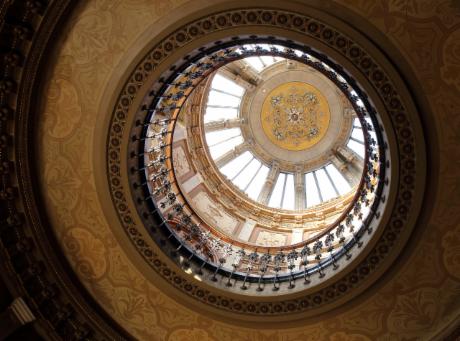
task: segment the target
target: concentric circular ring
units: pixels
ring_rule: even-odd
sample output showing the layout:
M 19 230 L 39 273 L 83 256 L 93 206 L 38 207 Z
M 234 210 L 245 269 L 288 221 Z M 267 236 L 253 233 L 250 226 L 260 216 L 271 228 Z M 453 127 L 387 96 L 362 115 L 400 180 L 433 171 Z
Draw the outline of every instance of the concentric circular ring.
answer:
M 167 266 L 158 253 L 150 251 L 147 242 L 140 242 L 144 239 L 138 227 L 133 226 L 133 219 L 128 218 L 132 213 L 126 205 L 126 194 L 114 197 L 114 202 L 129 234 L 144 256 L 163 277 L 170 279 L 172 284 L 188 294 L 211 305 L 236 312 L 244 312 L 251 315 L 293 313 L 292 309 L 288 309 L 288 305 L 295 304 L 295 312 L 308 311 L 339 300 L 344 292 L 360 283 L 370 274 L 377 270 L 378 266 L 389 253 L 388 243 L 395 244 L 401 226 L 405 224 L 412 202 L 394 200 L 398 193 L 389 191 L 390 186 L 394 188 L 398 186 L 403 189 L 414 190 L 415 174 L 397 176 L 398 167 L 393 169 L 391 186 L 388 177 L 382 178 L 383 190 L 379 193 L 378 206 L 371 211 L 373 217 L 365 229 L 360 231 L 360 238 L 366 243 L 376 227 L 382 224 L 382 215 L 386 216 L 385 222 L 387 222 L 391 211 L 395 212 L 391 217 L 390 223 L 384 226 L 369 245 L 373 247 L 358 257 L 358 266 L 351 271 L 344 272 L 336 278 L 326 275 L 329 284 L 305 292 L 305 304 L 299 304 L 299 300 L 285 299 L 275 307 L 270 304 L 270 299 L 266 298 L 256 304 L 255 308 L 250 310 L 242 309 L 245 305 L 238 303 L 237 299 L 233 299 L 230 305 L 221 290 L 217 298 L 209 285 L 190 280 L 176 271 L 167 270 Z M 411 118 L 405 115 L 405 108 L 390 79 L 385 72 L 366 51 L 342 34 L 312 18 L 301 18 L 302 22 L 309 22 L 306 26 L 292 25 L 292 17 L 300 18 L 298 14 L 272 10 L 271 15 L 285 18 L 289 24 L 285 31 L 300 32 L 331 47 L 337 54 L 342 55 L 349 65 L 353 65 L 359 70 L 365 68 L 370 71 L 364 74 L 369 76 L 366 81 L 376 86 L 379 90 L 378 97 L 371 97 L 387 115 L 382 122 L 379 117 L 374 123 L 376 127 L 381 127 L 384 121 L 395 126 L 403 125 L 410 127 Z M 146 225 L 164 252 L 168 253 L 167 238 L 157 230 L 166 224 L 160 216 L 156 216 L 145 207 L 145 188 L 140 181 L 137 170 L 144 163 L 137 158 L 129 162 L 129 169 L 133 169 L 133 193 L 135 197 L 143 193 L 137 202 L 140 215 L 146 221 Z M 122 188 L 120 176 L 125 172 L 116 166 L 122 156 L 116 142 L 116 135 L 121 136 L 112 129 L 110 137 L 111 142 L 108 155 L 114 156 L 109 159 L 109 169 L 112 171 L 110 181 L 113 190 L 120 190 L 123 194 L 127 188 Z M 264 25 L 271 25 L 263 20 L 262 11 L 256 9 L 252 11 L 231 11 L 218 14 L 228 17 L 228 28 L 253 25 L 261 19 Z M 366 109 L 373 114 L 375 113 L 368 104 L 368 99 L 353 78 L 338 65 L 332 62 L 323 54 L 312 48 L 307 48 L 309 54 L 317 56 L 322 60 L 326 60 L 344 75 L 348 76 L 347 82 L 352 85 L 360 99 L 366 102 Z M 187 68 L 180 68 L 178 62 L 165 73 L 161 80 L 152 87 L 153 95 L 163 95 L 168 81 Z M 197 56 L 205 50 L 207 54 L 235 44 L 235 36 L 230 35 L 215 42 L 214 47 L 207 46 L 189 53 L 187 60 L 194 61 L 191 55 Z M 111 127 L 120 126 L 124 127 L 126 123 L 124 111 L 128 110 L 130 106 L 128 93 L 120 95 L 120 104 L 117 108 Z M 213 28 L 212 22 L 218 17 L 213 15 L 189 25 L 200 29 L 195 33 L 205 34 L 212 31 L 219 32 L 222 28 Z M 402 158 L 415 159 L 414 137 L 410 134 L 403 137 L 395 136 L 396 144 L 412 144 L 412 148 L 404 148 Z M 169 56 L 166 41 L 151 52 L 144 63 L 152 63 L 155 59 L 160 60 Z M 143 126 L 142 119 L 131 133 L 133 146 L 140 143 Z M 326 29 L 335 33 L 335 41 L 346 42 L 345 46 L 334 43 L 319 34 Z M 392 210 L 380 211 L 380 204 L 388 201 L 396 203 Z M 379 143 L 382 148 L 382 155 L 389 154 L 389 143 L 383 138 Z M 338 293 L 334 288 L 342 282 L 346 290 Z M 380 170 L 387 169 L 391 163 L 385 161 Z M 206 265 L 197 271 L 208 271 L 211 275 L 213 269 L 207 269 Z M 233 22 L 232 18 L 245 18 L 243 22 Z M 136 147 L 130 152 L 135 155 L 142 148 Z M 371 76 L 377 72 L 382 76 L 375 80 Z M 138 117 L 145 116 L 145 108 L 139 112 Z M 203 295 L 199 294 L 203 285 L 207 288 Z M 287 45 L 295 44 L 292 40 L 283 42 Z M 192 41 L 196 38 L 187 35 L 187 40 Z M 358 79 L 367 79 L 361 73 Z M 139 67 L 146 72 L 141 63 Z M 173 35 L 166 39 L 175 39 Z M 371 96 L 376 96 L 373 89 Z M 147 104 L 152 100 L 147 98 Z M 251 41 L 259 37 L 254 36 Z M 324 70 L 326 74 L 331 70 Z M 329 263 L 333 263 L 332 256 Z

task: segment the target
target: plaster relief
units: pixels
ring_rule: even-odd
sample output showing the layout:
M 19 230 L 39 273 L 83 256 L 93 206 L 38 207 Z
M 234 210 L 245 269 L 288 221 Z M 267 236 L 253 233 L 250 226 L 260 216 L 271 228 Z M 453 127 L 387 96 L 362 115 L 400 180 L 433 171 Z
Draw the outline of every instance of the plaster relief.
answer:
M 258 245 L 267 246 L 281 246 L 286 244 L 287 236 L 283 234 L 279 233 L 273 233 L 265 231 L 261 231 L 258 235 L 256 242 Z
M 221 205 L 216 204 L 208 195 L 207 193 L 201 191 L 197 195 L 192 198 L 192 202 L 193 202 L 197 210 L 206 222 L 212 226 L 228 234 L 232 234 L 238 223 L 238 220 L 226 213 Z

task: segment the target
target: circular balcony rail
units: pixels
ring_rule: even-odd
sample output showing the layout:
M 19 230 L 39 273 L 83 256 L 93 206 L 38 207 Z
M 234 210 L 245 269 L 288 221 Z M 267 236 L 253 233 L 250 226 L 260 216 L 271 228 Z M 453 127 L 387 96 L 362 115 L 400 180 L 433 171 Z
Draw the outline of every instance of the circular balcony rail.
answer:
M 152 88 L 150 105 L 142 107 L 144 120 L 136 120 L 136 126 L 141 133 L 133 135 L 129 147 L 133 165 L 130 169 L 132 186 L 136 189 L 142 188 L 145 197 L 136 199 L 148 206 L 148 213 L 143 212 L 143 217 L 154 221 L 161 231 L 153 234 L 158 245 L 187 272 L 194 272 L 203 280 L 217 282 L 220 275 L 224 286 L 246 290 L 254 283 L 252 289 L 263 292 L 268 286 L 276 293 L 284 282 L 288 289 L 293 289 L 298 281 L 308 285 L 313 274 L 323 278 L 327 271 L 338 271 L 342 258 L 346 261 L 354 257 L 374 232 L 372 221 L 379 218 L 382 207 L 385 203 L 383 188 L 389 184 L 384 175 L 389 150 L 384 142 L 384 130 L 368 97 L 353 78 L 341 67 L 324 55 L 308 47 L 288 41 L 252 37 L 248 39 L 238 39 L 202 48 L 192 57 L 186 56 L 182 64 L 173 66 Z M 197 85 L 218 69 L 230 62 L 252 56 L 274 56 L 294 60 L 312 67 L 326 76 L 341 90 L 351 103 L 361 123 L 365 142 L 364 170 L 353 201 L 335 223 L 311 240 L 283 247 L 260 247 L 235 241 L 202 223 L 189 204 L 180 189 L 175 175 L 172 148 L 177 118 L 188 97 Z M 150 230 L 156 229 L 153 225 Z

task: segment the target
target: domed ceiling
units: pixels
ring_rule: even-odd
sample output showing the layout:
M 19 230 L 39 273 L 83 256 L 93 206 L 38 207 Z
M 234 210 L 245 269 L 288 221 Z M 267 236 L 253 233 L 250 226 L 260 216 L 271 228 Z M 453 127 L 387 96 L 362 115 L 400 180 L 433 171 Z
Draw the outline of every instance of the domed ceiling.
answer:
M 356 193 L 363 170 L 364 138 L 361 125 L 351 104 L 333 83 L 313 68 L 289 59 L 272 56 L 246 57 L 230 63 L 219 69 L 208 80 L 203 89 L 197 89 L 185 103 L 174 131 L 173 163 L 179 187 L 193 209 L 211 229 L 216 229 L 230 238 L 260 246 L 283 246 L 299 243 L 328 228 L 348 206 Z M 269 141 L 281 129 L 279 125 L 268 130 L 262 127 L 268 122 L 273 122 L 275 113 L 277 122 L 284 120 L 285 128 L 292 130 L 289 139 L 313 143 L 304 135 L 306 130 L 321 132 L 320 138 L 313 136 L 317 143 L 301 148 L 281 147 L 284 142 L 277 138 L 274 144 Z M 231 196 L 227 197 L 223 191 L 215 192 L 211 177 L 228 186 Z M 191 151 L 203 148 L 207 151 L 205 158 L 188 155 Z M 274 49 L 273 45 L 261 44 L 242 47 Z M 153 145 L 158 143 L 151 139 L 146 149 L 152 151 Z M 331 103 L 324 96 L 312 83 L 325 91 Z M 191 110 L 192 103 L 198 103 L 198 109 Z M 195 122 L 202 128 L 194 130 Z M 216 175 L 209 175 L 211 170 L 215 171 Z
M 173 74 L 159 90 L 151 90 L 139 112 L 128 149 L 141 151 L 131 153 L 131 180 L 145 227 L 160 219 L 167 241 L 158 236 L 156 229 L 150 232 L 163 250 L 187 273 L 196 272 L 196 278 L 224 290 L 262 297 L 304 290 L 306 284 L 317 285 L 324 280 L 330 280 L 348 266 L 340 258 L 348 261 L 357 256 L 377 228 L 384 205 L 379 198 L 386 195 L 390 181 L 385 181 L 382 166 L 389 154 L 380 147 L 386 137 L 377 113 L 360 89 L 330 61 L 302 51 L 303 46 L 263 44 L 263 38 L 251 38 L 252 44 L 234 43 L 214 52 L 202 51 Z M 278 142 L 286 138 L 309 141 L 304 131 L 310 136 L 321 134 L 317 144 L 298 150 L 289 150 L 272 143 L 259 142 L 259 138 L 277 137 Z M 343 168 L 353 168 L 359 183 L 348 182 L 330 160 L 340 158 Z M 281 121 L 300 120 L 298 125 L 288 131 L 281 128 Z M 270 120 L 276 123 L 268 132 L 263 125 Z M 284 157 L 277 158 L 274 147 L 284 151 Z M 263 149 L 266 160 L 259 158 L 257 149 Z M 203 90 L 195 88 L 210 77 Z M 260 64 L 259 71 L 254 65 L 256 59 Z M 231 78 L 246 86 L 246 91 Z M 276 118 L 266 117 L 269 110 Z M 325 96 L 310 83 L 322 89 Z M 315 273 L 320 275 L 312 281 L 311 277 Z M 300 279 L 305 286 L 295 285 Z M 360 145 L 352 149 L 350 142 Z M 299 67 L 294 74 L 289 70 Z M 342 193 L 338 190 L 341 179 Z M 271 62 L 270 69 L 263 70 Z
M 7 77 L 18 78 L 18 103 L 15 89 L 2 81 L 1 104 L 18 133 L 14 137 L 14 153 L 6 146 L 0 157 L 10 157 L 15 167 L 2 167 L 4 209 L 1 247 L 15 294 L 26 298 L 42 334 L 64 339 L 129 338 L 159 340 L 435 339 L 452 333 L 458 317 L 458 261 L 456 211 L 451 209 L 458 200 L 456 170 L 444 155 L 457 155 L 454 133 L 439 138 L 436 131 L 451 132 L 447 123 L 456 124 L 451 109 L 459 105 L 449 91 L 456 83 L 447 66 L 456 64 L 452 49 L 455 18 L 448 3 L 431 4 L 417 8 L 382 7 L 380 3 L 367 1 L 350 5 L 302 5 L 296 2 L 247 4 L 219 1 L 214 5 L 199 0 L 191 2 L 90 2 L 74 7 L 61 36 L 50 47 L 45 63 L 38 43 L 12 46 L 28 57 Z M 57 21 L 52 19 L 42 28 L 40 18 L 63 16 L 67 3 L 49 3 L 41 10 L 26 9 L 35 31 L 15 30 L 18 39 L 48 39 Z M 33 88 L 44 93 L 37 106 L 32 105 Z M 442 51 L 442 62 L 432 63 L 435 51 Z M 19 198 L 9 179 L 17 176 Z M 37 70 L 44 74 L 40 87 L 34 77 Z M 433 28 L 431 37 L 423 28 Z M 373 25 L 363 18 L 375 18 Z

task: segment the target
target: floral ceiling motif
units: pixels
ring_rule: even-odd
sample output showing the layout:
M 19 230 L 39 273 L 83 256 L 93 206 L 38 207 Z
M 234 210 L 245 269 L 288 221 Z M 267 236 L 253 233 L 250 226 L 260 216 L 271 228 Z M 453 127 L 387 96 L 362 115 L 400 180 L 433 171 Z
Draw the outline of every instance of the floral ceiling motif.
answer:
M 310 148 L 320 141 L 327 131 L 330 119 L 330 113 L 328 104 L 326 98 L 313 86 L 309 84 L 300 82 L 288 82 L 277 87 L 270 92 L 266 98 L 263 105 L 261 115 L 262 126 L 265 133 L 274 144 L 282 148 L 293 151 L 298 151 Z
M 182 339 L 190 334 L 195 338 L 223 340 L 350 340 L 385 340 L 422 339 L 430 337 L 429 331 L 395 327 L 400 326 L 410 327 L 422 320 L 429 322 L 432 333 L 443 328 L 458 315 L 458 307 L 451 303 L 459 301 L 458 286 L 458 248 L 451 248 L 460 217 L 460 191 L 450 191 L 458 187 L 458 165 L 452 161 L 452 155 L 459 155 L 458 134 L 458 118 L 455 114 L 456 94 L 452 92 L 452 75 L 440 72 L 439 52 L 444 49 L 430 48 L 423 55 L 411 58 L 428 45 L 429 35 L 423 34 L 413 41 L 412 34 L 427 28 L 436 38 L 436 44 L 443 48 L 448 37 L 454 34 L 459 22 L 456 9 L 451 8 L 452 1 L 431 1 L 418 8 L 415 1 L 410 1 L 414 8 L 389 7 L 390 1 L 338 1 L 373 23 L 367 23 L 381 33 L 385 33 L 406 58 L 418 80 L 433 91 L 426 96 L 435 113 L 434 127 L 444 133 L 441 137 L 439 191 L 435 196 L 439 204 L 434 210 L 426 227 L 427 231 L 422 231 L 416 250 L 428 250 L 422 257 L 420 252 L 414 252 L 414 257 L 398 270 L 398 275 L 348 311 L 294 328 L 271 330 L 238 327 L 195 313 L 172 300 L 136 269 L 115 238 L 104 215 L 95 185 L 92 145 L 98 106 L 102 100 L 102 91 L 88 93 L 87 88 L 102 90 L 131 43 L 153 22 L 160 31 L 169 21 L 178 19 L 178 12 L 190 13 L 190 2 L 178 11 L 179 6 L 188 1 L 156 1 L 154 7 L 150 1 L 136 1 L 111 2 L 91 1 L 70 19 L 66 39 L 60 43 L 54 71 L 49 76 L 47 84 L 55 83 L 62 89 L 59 95 L 46 99 L 46 115 L 38 130 L 40 182 L 44 184 L 43 194 L 50 220 L 61 246 L 66 246 L 66 234 L 93 251 L 93 245 L 104 244 L 108 271 L 99 277 L 88 276 L 88 272 L 81 269 L 78 257 L 91 263 L 92 268 L 101 262 L 77 252 L 68 256 L 70 263 L 79 279 L 103 308 L 136 338 L 150 340 Z M 75 59 L 81 46 L 73 42 L 81 29 L 74 25 L 82 19 L 97 16 L 104 17 L 103 12 L 111 17 L 108 44 L 97 44 L 91 41 L 84 47 L 87 59 L 82 63 Z M 68 81 L 75 87 L 78 106 L 84 109 L 69 130 L 54 136 L 47 128 L 51 121 L 66 117 L 71 121 L 72 111 L 66 110 L 65 92 Z M 62 209 L 63 200 L 55 198 L 52 193 L 57 191 L 82 193 L 71 206 Z M 423 269 L 436 283 L 407 280 L 415 270 Z M 75 172 L 51 180 L 49 173 L 58 173 L 70 163 Z M 88 233 L 68 233 L 75 227 L 89 231 L 94 242 L 86 243 Z M 447 304 L 439 309 L 433 309 L 434 301 Z M 446 57 L 444 71 L 453 65 Z M 426 68 L 420 67 L 418 58 L 425 62 Z M 66 66 L 66 72 L 59 72 L 59 66 Z M 87 33 L 97 37 L 96 29 Z M 441 95 L 443 99 L 442 105 L 436 105 Z M 100 65 L 99 60 L 110 60 Z

